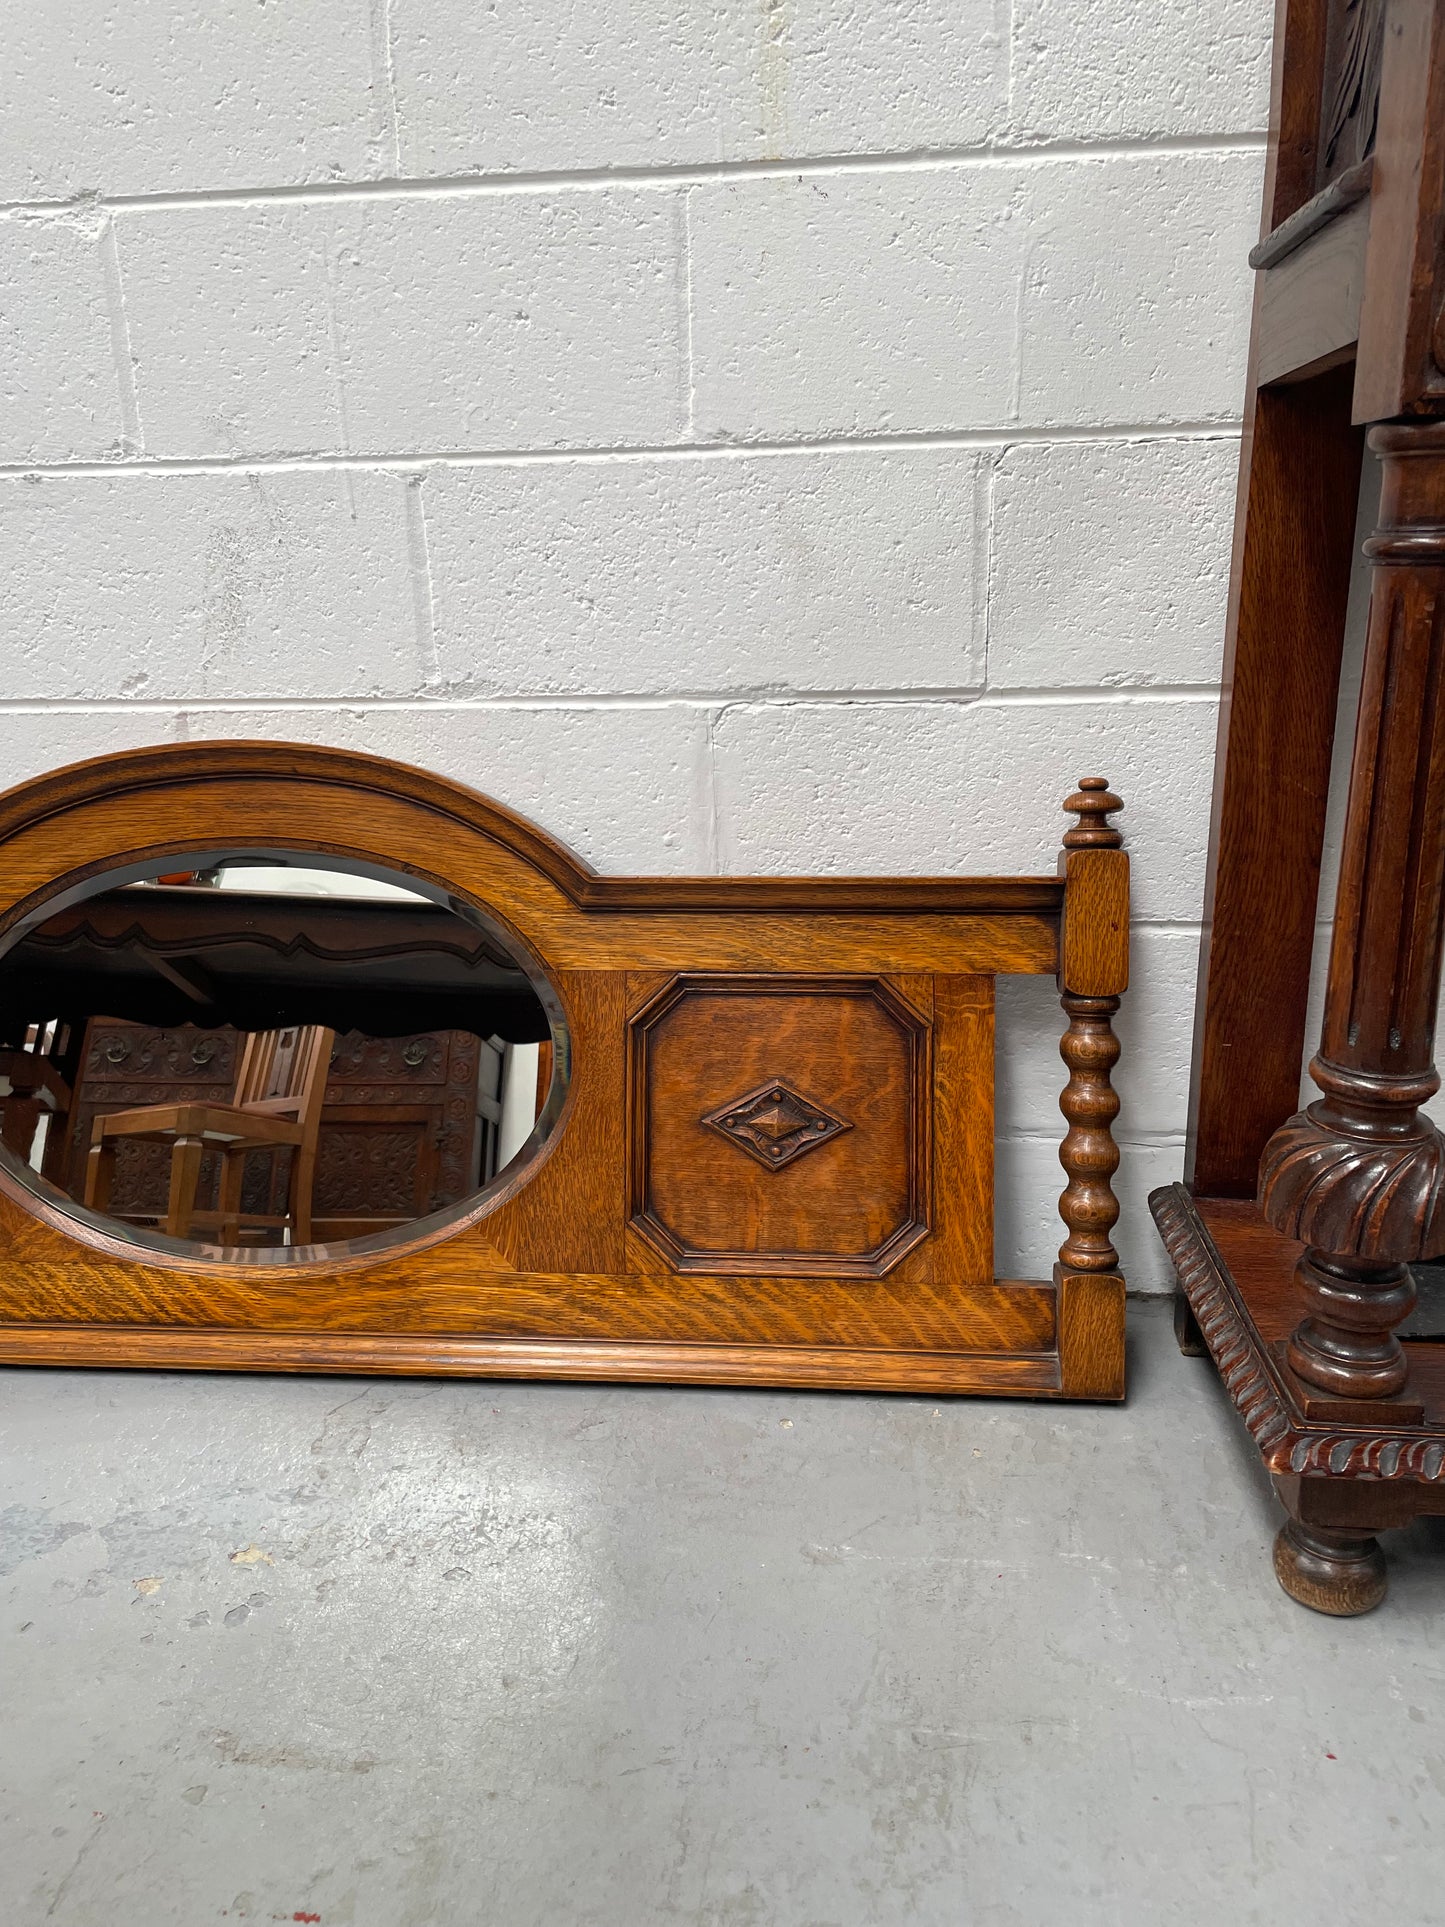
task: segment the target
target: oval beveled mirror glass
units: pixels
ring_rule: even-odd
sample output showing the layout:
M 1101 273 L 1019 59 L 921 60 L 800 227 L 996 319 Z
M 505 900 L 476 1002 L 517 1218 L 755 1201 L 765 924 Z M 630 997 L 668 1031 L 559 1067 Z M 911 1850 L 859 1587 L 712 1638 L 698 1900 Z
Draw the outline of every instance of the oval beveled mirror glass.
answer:
M 153 1253 L 182 1251 L 200 1260 L 283 1265 L 401 1243 L 481 1209 L 537 1156 L 561 1113 L 570 1059 L 560 1004 L 537 964 L 481 910 L 412 875 L 309 851 L 213 850 L 119 868 L 52 897 L 8 935 L 0 961 L 0 1128 L 8 1171 L 45 1204 Z

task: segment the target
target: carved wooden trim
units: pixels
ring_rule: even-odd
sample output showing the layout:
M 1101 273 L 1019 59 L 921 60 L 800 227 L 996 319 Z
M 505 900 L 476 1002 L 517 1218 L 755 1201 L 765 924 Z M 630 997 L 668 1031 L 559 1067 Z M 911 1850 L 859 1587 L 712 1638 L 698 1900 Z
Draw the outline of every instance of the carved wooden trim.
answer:
M 1392 1259 L 1414 1260 L 1436 1255 L 1445 1200 L 1445 1141 L 1423 1117 L 1415 1134 L 1389 1141 L 1348 1135 L 1337 1125 L 1319 1119 L 1313 1106 L 1289 1119 L 1267 1144 L 1260 1168 L 1260 1195 L 1269 1199 L 1267 1216 L 1285 1235 L 1336 1254 L 1387 1254 Z
M 1405 1264 L 1438 1250 L 1445 1204 L 1445 1140 L 1418 1108 L 1440 1085 L 1431 1057 L 1445 913 L 1445 424 L 1403 424 L 1372 430 L 1369 445 L 1383 458 L 1379 528 L 1364 546 L 1372 564 L 1372 588 L 1320 1047 L 1309 1072 L 1323 1096 L 1276 1131 L 1262 1154 L 1257 1195 L 1265 1217 L 1278 1231 L 1307 1245 L 1297 1273 L 1307 1311 L 1290 1341 L 1289 1363 L 1299 1377 L 1326 1392 L 1359 1398 L 1394 1395 L 1406 1384 L 1406 1358 L 1392 1330 L 1410 1311 L 1415 1292 Z
M 1438 320 L 1445 297 L 1445 84 L 1445 7 L 1437 0 L 1392 0 L 1386 17 L 1376 156 L 1353 412 L 1355 421 L 1379 421 L 1406 414 L 1445 413 L 1445 363 Z
M 1322 184 L 1360 163 L 1374 152 L 1379 111 L 1384 33 L 1385 0 L 1344 0 L 1343 9 L 1336 7 L 1323 92 L 1320 139 L 1320 178 Z
M 1149 1198 L 1150 1209 L 1181 1288 L 1233 1402 L 1271 1474 L 1432 1483 L 1445 1479 L 1445 1432 L 1429 1428 L 1371 1432 L 1312 1427 L 1304 1419 L 1261 1340 L 1218 1251 L 1183 1185 L 1158 1188 Z
M 769 1171 L 780 1171 L 795 1160 L 854 1126 L 828 1107 L 800 1094 L 783 1080 L 771 1080 L 703 1116 L 700 1121 L 727 1139 Z
M 930 1234 L 932 1176 L 932 1039 L 930 1024 L 882 978 L 817 977 L 679 973 L 631 1017 L 628 1026 L 628 1215 L 631 1226 L 681 1272 L 809 1274 L 882 1278 Z M 769 995 L 864 998 L 878 1004 L 899 1030 L 908 1048 L 908 1201 L 900 1223 L 877 1247 L 861 1255 L 758 1249 L 730 1251 L 695 1250 L 682 1241 L 656 1211 L 651 1177 L 650 1068 L 653 1034 L 685 999 L 698 994 L 743 1000 Z M 723 1129 L 719 1121 L 741 1107 L 782 1087 L 776 1078 L 698 1119 L 774 1172 L 811 1146 L 807 1143 L 775 1162 L 741 1133 Z M 853 1125 L 811 1098 L 800 1100 L 836 1125 L 815 1143 L 831 1142 Z
M 1065 850 L 1104 848 L 1115 849 L 1122 847 L 1122 833 L 1109 819 L 1124 809 L 1123 800 L 1109 790 L 1107 779 L 1099 777 L 1081 778 L 1078 790 L 1064 800 L 1063 809 L 1078 820 L 1064 832 L 1062 843 Z
M 1287 1401 L 1266 1355 L 1257 1345 L 1246 1314 L 1235 1297 L 1223 1265 L 1182 1184 L 1159 1188 L 1151 1194 L 1148 1203 L 1179 1283 L 1225 1385 L 1258 1448 L 1267 1456 L 1291 1428 Z

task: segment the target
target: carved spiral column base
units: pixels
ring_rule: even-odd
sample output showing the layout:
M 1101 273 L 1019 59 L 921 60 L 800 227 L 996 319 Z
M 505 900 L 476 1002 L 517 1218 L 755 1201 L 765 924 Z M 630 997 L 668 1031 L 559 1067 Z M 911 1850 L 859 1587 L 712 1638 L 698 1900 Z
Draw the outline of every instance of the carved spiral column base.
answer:
M 1417 1405 L 1398 1399 L 1365 1404 L 1310 1393 L 1281 1360 L 1291 1324 L 1297 1246 L 1242 1200 L 1195 1199 L 1179 1184 L 1155 1190 L 1149 1204 L 1194 1322 L 1289 1521 L 1273 1551 L 1279 1584 L 1297 1602 L 1315 1611 L 1346 1616 L 1370 1610 L 1385 1596 L 1385 1571 L 1375 1537 L 1422 1516 L 1445 1516 L 1445 1388 L 1428 1377 Z M 1406 1351 L 1415 1359 L 1434 1348 L 1407 1338 Z
M 1319 1613 L 1335 1616 L 1359 1616 L 1372 1610 L 1384 1600 L 1388 1584 L 1385 1562 L 1377 1541 L 1372 1535 L 1302 1525 L 1291 1519 L 1280 1531 L 1274 1545 L 1274 1569 L 1280 1585 L 1293 1600 Z
M 1445 423 L 1412 421 L 1373 428 L 1368 444 L 1382 459 L 1379 528 L 1364 546 L 1372 565 L 1371 594 L 1320 1046 L 1309 1073 L 1323 1096 L 1276 1131 L 1260 1159 L 1258 1199 L 1269 1225 L 1308 1248 L 1297 1274 L 1306 1315 L 1288 1344 L 1288 1362 L 1305 1385 L 1349 1399 L 1389 1398 L 1406 1384 L 1406 1359 L 1392 1332 L 1414 1302 L 1405 1265 L 1438 1252 L 1445 1241 L 1445 1140 L 1419 1109 L 1441 1085 L 1432 1057 L 1445 925 Z
M 1405 1261 L 1425 1256 L 1436 1241 L 1445 1164 L 1445 1145 L 1435 1127 L 1414 1108 L 1434 1088 L 1434 1073 L 1414 1081 L 1390 1080 L 1394 1115 L 1380 1092 L 1388 1080 L 1347 1074 L 1317 1057 L 1310 1072 L 1330 1095 L 1288 1121 L 1269 1142 L 1260 1165 L 1259 1198 L 1265 1216 L 1275 1228 L 1309 1246 L 1295 1270 L 1306 1312 L 1287 1346 L 1287 1364 L 1307 1386 L 1343 1399 L 1374 1400 L 1395 1396 L 1406 1386 L 1407 1362 L 1394 1330 L 1411 1312 L 1417 1294 Z

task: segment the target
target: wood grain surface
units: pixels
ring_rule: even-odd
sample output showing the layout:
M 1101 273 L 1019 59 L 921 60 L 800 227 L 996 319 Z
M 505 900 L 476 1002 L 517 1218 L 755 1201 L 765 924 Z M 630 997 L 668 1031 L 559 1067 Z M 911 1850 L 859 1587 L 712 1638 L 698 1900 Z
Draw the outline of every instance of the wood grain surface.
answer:
M 1065 856 L 1068 908 L 1061 927 L 1059 978 L 1061 989 L 1087 997 L 1118 996 L 1127 989 L 1129 980 L 1129 858 L 1119 849 L 1070 849 Z
M 826 1390 L 1043 1397 L 1076 1396 L 1062 1385 L 1055 1355 L 926 1353 L 781 1346 L 739 1346 L 449 1338 L 368 1337 L 158 1329 L 59 1328 L 0 1328 L 0 1362 L 108 1368 L 316 1372 L 796 1387 Z
M 1361 460 L 1364 434 L 1350 423 L 1351 371 L 1343 368 L 1307 382 L 1249 393 L 1237 508 L 1194 1033 L 1187 1180 L 1203 1195 L 1252 1197 L 1263 1145 L 1297 1104 Z
M 1370 205 L 1362 200 L 1341 210 L 1335 218 L 1260 276 L 1256 373 L 1259 384 L 1305 379 L 1354 358 L 1366 279 L 1366 253 L 1371 224 Z
M 725 977 L 690 974 L 675 979 L 631 1021 L 632 1075 L 628 1134 L 634 1148 L 631 1220 L 681 1269 L 797 1270 L 863 1275 L 885 1273 L 929 1230 L 931 1182 L 931 1023 L 918 1006 L 882 979 Z M 776 1090 L 780 1106 L 823 1106 L 821 1143 L 761 1143 L 787 1163 L 771 1169 L 710 1119 L 753 1091 L 768 1099 Z M 931 1003 L 931 979 L 914 989 Z
M 1288 1343 L 1295 1374 L 1319 1391 L 1357 1400 L 1398 1395 L 1406 1385 L 1407 1359 L 1393 1331 L 1415 1304 L 1409 1262 L 1437 1255 L 1445 1245 L 1445 1137 L 1420 1108 L 1440 1085 L 1433 1059 L 1445 913 L 1445 421 L 1376 427 L 1369 438 L 1383 465 L 1379 526 L 1365 546 L 1372 565 L 1372 586 L 1320 1045 L 1309 1072 L 1322 1097 L 1279 1127 L 1261 1156 L 1258 1197 L 1268 1221 L 1307 1246 L 1298 1273 L 1307 1311 Z
M 1127 862 L 1117 850 L 1080 849 L 1074 878 L 603 879 L 512 813 L 424 772 L 309 746 L 226 744 L 143 751 L 56 773 L 0 799 L 0 939 L 114 871 L 245 848 L 324 852 L 399 872 L 484 911 L 551 994 L 558 1013 L 556 1127 L 528 1166 L 505 1174 L 494 1193 L 377 1240 L 291 1250 L 132 1242 L 125 1231 L 0 1167 L 0 1359 L 230 1369 L 457 1372 L 1117 1397 L 1123 1289 L 993 1279 L 993 974 L 1057 970 L 1061 912 L 1076 889 L 1070 936 L 1080 968 L 1116 978 L 1127 950 Z M 750 1094 L 760 1105 L 749 1151 L 728 1111 Z M 633 1020 L 672 984 L 683 985 L 654 1030 Z M 790 1138 L 813 1104 L 816 1147 Z M 788 1144 L 771 1169 L 769 1132 Z
M 1410 413 L 1445 412 L 1445 253 L 1441 232 L 1445 219 L 1445 5 L 1439 0 L 1395 0 L 1386 17 L 1379 123 L 1354 402 L 1354 420 L 1367 423 Z
M 1056 1266 L 1055 1277 L 1058 1295 L 1058 1345 L 1062 1388 L 1069 1397 L 1121 1401 L 1125 1392 L 1124 1312 L 1125 1285 L 1118 1273 L 1077 1273 Z

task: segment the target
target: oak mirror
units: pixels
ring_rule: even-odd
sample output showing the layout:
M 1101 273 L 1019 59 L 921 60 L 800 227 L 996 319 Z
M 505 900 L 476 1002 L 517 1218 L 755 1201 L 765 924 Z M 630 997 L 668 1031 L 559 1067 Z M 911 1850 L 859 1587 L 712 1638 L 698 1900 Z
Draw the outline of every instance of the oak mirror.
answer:
M 47 898 L 8 933 L 0 957 L 0 1084 L 5 1166 L 49 1211 L 147 1253 L 266 1267 L 411 1244 L 480 1212 L 515 1189 L 554 1131 L 565 1097 L 569 1057 L 560 1004 L 538 963 L 487 911 L 415 876 L 316 851 L 237 848 L 180 854 L 114 868 Z

